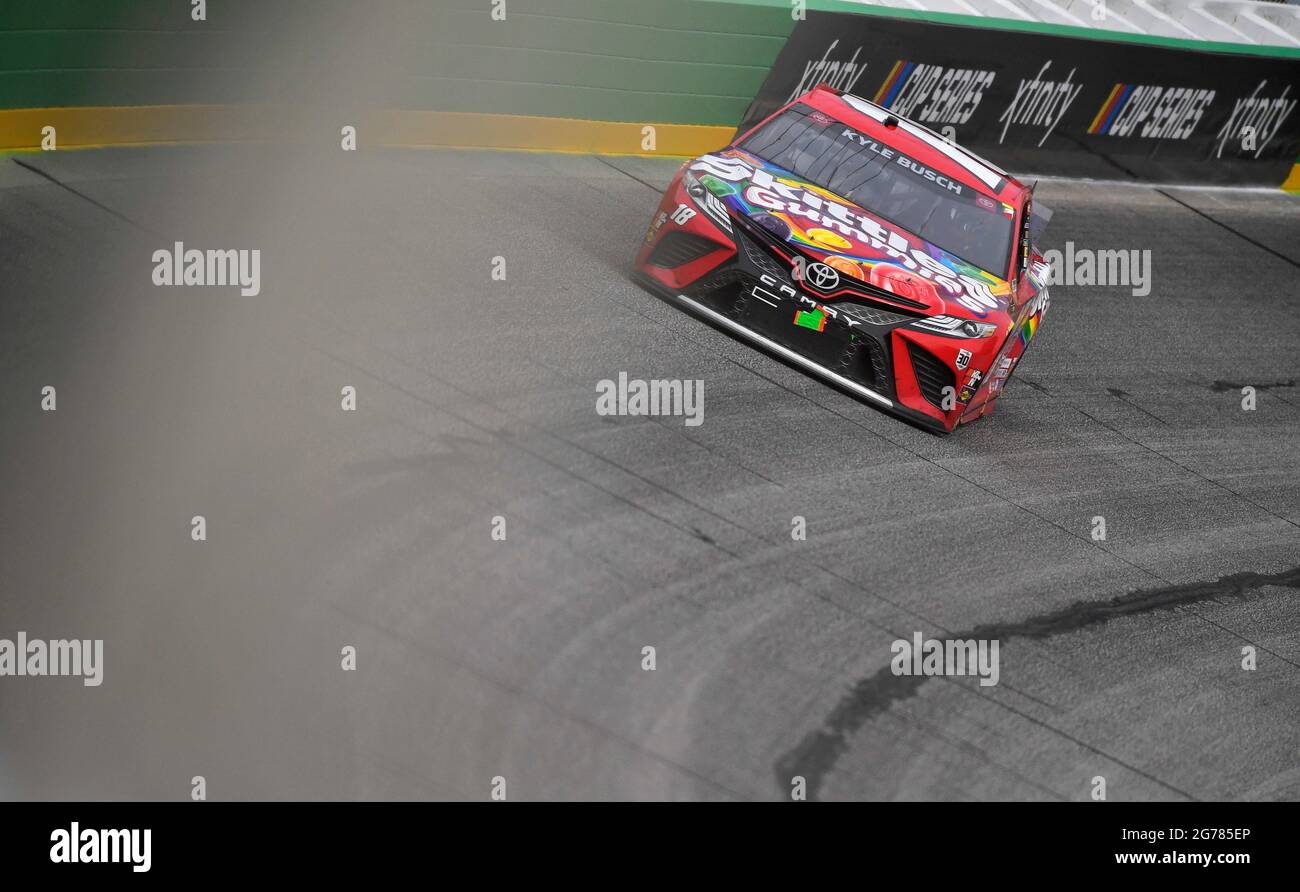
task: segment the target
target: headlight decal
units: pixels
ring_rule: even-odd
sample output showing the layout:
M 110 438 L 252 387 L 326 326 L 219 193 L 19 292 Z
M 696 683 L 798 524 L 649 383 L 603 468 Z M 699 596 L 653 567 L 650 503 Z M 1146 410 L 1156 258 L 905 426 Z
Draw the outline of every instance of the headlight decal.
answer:
M 971 339 L 983 338 L 991 336 L 997 331 L 998 326 L 993 323 L 969 320 L 943 315 L 939 315 L 918 320 L 913 323 L 913 327 L 932 333 L 953 337 Z
M 732 233 L 732 225 L 725 204 L 709 191 L 703 184 L 691 171 L 687 169 L 682 178 L 682 184 L 689 198 L 717 225 L 728 233 Z

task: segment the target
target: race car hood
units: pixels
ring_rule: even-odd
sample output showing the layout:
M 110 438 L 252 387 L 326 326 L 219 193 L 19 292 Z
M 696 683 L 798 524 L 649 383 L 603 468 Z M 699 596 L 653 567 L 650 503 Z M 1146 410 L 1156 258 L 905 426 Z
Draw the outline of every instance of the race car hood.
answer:
M 742 150 L 731 149 L 694 159 L 687 170 L 734 214 L 752 221 L 812 261 L 824 263 L 842 274 L 925 305 L 930 312 L 981 319 L 1007 311 L 1010 283 L 972 265 L 827 190 Z

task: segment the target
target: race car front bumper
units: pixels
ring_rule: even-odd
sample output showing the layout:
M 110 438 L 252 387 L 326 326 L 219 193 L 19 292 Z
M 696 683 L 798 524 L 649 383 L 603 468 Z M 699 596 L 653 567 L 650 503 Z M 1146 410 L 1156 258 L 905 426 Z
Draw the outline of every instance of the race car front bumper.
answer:
M 765 242 L 764 235 L 737 219 L 728 238 L 735 250 L 722 252 L 723 245 L 689 244 L 677 236 L 665 249 L 657 246 L 643 255 L 637 279 L 720 329 L 745 340 L 859 398 L 935 432 L 951 433 L 965 408 L 954 360 L 964 344 L 957 339 L 928 334 L 910 327 L 923 314 L 893 307 L 864 293 L 860 299 L 839 299 L 825 304 L 802 288 L 788 275 L 789 265 Z

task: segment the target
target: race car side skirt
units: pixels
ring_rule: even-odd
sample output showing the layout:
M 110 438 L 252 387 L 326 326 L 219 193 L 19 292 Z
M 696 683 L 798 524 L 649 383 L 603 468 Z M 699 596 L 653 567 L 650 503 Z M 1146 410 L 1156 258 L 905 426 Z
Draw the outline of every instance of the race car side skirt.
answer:
M 838 374 L 792 350 L 724 316 L 683 294 L 677 294 L 675 299 L 689 306 L 691 310 L 727 331 L 759 345 L 786 360 L 855 394 L 891 409 L 897 409 L 891 400 L 848 378 Z

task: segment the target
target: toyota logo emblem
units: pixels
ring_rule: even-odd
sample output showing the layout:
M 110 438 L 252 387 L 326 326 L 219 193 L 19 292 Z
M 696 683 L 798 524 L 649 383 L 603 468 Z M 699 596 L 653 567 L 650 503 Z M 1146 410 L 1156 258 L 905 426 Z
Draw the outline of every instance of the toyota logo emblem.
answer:
M 808 265 L 805 272 L 805 278 L 812 286 L 822 291 L 831 291 L 839 284 L 839 273 L 833 268 L 824 263 L 816 262 Z

